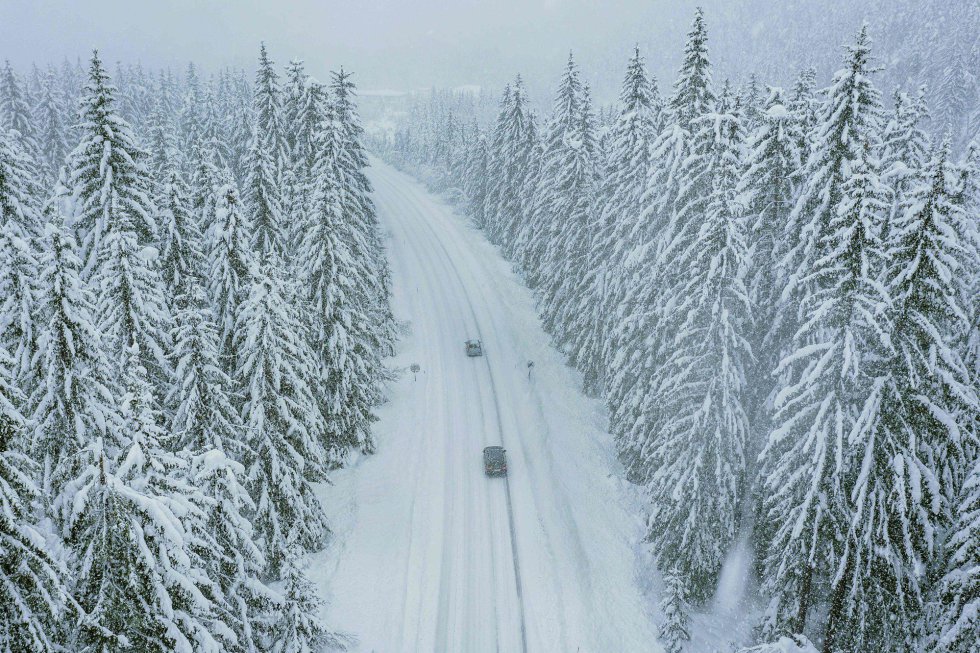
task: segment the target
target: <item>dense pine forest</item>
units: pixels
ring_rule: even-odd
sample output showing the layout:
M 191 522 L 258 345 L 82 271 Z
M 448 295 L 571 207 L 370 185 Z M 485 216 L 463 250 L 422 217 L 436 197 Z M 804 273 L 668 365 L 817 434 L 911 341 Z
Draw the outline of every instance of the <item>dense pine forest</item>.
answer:
M 647 503 L 647 535 L 662 581 L 661 642 L 669 653 L 687 650 L 691 617 L 713 597 L 725 559 L 744 542 L 751 548 L 760 607 L 753 651 L 800 650 L 811 644 L 828 653 L 864 651 L 975 653 L 980 639 L 980 204 L 980 144 L 970 143 L 961 118 L 977 107 L 948 107 L 930 121 L 931 90 L 899 87 L 883 98 L 869 26 L 852 36 L 836 74 L 827 81 L 804 69 L 790 89 L 766 86 L 753 76 L 742 86 L 713 79 L 705 17 L 699 10 L 690 29 L 680 70 L 669 92 L 650 76 L 639 48 L 629 59 L 617 107 L 597 108 L 575 60 L 570 55 L 547 120 L 539 119 L 520 76 L 503 90 L 495 121 L 480 123 L 488 98 L 460 92 L 434 92 L 419 99 L 393 131 L 378 138 L 378 151 L 450 197 L 503 253 L 536 296 L 541 322 L 592 393 L 605 399 L 620 461 Z M 954 67 L 945 78 L 962 80 L 971 71 Z
M 373 451 L 372 426 L 388 375 L 382 362 L 394 346 L 395 326 L 389 305 L 390 278 L 365 170 L 367 164 L 351 74 L 340 69 L 324 84 L 308 77 L 300 60 L 279 71 L 262 47 L 255 78 L 230 69 L 205 78 L 193 65 L 180 74 L 120 64 L 112 77 L 97 52 L 83 64 L 19 72 L 7 64 L 0 72 L 0 649 L 14 653 L 58 651 L 298 652 L 345 646 L 349 637 L 324 629 L 318 595 L 304 572 L 305 556 L 322 548 L 331 531 L 313 488 L 359 452 Z

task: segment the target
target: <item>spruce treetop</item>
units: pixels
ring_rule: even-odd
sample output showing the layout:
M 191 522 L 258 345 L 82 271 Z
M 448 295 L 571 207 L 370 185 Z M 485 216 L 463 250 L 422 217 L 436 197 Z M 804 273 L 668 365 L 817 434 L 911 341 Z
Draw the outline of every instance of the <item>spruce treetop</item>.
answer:
M 674 94 L 668 104 L 674 119 L 682 128 L 689 128 L 691 121 L 711 110 L 715 99 L 711 87 L 710 63 L 708 58 L 707 43 L 708 36 L 702 8 L 698 8 L 690 30 L 684 52 L 684 57 L 678 77 L 674 85 Z

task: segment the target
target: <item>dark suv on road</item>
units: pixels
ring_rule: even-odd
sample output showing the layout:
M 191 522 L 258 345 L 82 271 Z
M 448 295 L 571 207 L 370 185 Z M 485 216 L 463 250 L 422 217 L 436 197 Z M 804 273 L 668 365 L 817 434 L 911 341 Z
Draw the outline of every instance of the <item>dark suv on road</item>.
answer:
M 500 446 L 488 446 L 483 451 L 483 455 L 485 472 L 487 476 L 507 476 L 507 467 L 505 449 Z
M 467 356 L 472 357 L 478 357 L 483 355 L 483 348 L 481 340 L 467 340 L 465 343 L 465 351 Z

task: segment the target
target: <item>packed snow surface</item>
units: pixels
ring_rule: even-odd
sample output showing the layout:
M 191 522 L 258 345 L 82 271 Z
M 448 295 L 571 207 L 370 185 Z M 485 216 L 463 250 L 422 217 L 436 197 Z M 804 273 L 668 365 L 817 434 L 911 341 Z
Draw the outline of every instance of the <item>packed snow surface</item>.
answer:
M 530 295 L 480 233 L 406 175 L 375 159 L 369 172 L 380 217 L 389 236 L 396 316 L 408 325 L 393 366 L 402 370 L 377 423 L 378 452 L 335 474 L 321 494 L 335 533 L 330 547 L 311 562 L 310 574 L 326 591 L 328 625 L 356 636 L 359 651 L 437 651 L 660 652 L 648 604 L 636 580 L 635 547 L 643 528 L 627 507 L 631 497 L 622 485 L 599 403 L 579 393 L 580 383 L 541 330 Z M 508 478 L 486 478 L 482 466 L 482 449 L 489 445 L 502 445 L 507 449 Z M 481 338 L 486 355 L 471 359 L 464 354 L 464 340 Z M 416 380 L 409 368 L 415 362 L 421 367 Z M 535 362 L 529 380 L 527 361 Z

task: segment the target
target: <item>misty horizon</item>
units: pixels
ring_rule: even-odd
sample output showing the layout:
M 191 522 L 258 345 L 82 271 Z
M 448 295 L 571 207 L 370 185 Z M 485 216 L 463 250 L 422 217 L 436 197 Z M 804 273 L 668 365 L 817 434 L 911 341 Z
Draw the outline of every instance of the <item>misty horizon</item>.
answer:
M 742 81 L 752 72 L 772 83 L 787 84 L 801 68 L 813 66 L 822 78 L 834 70 L 845 45 L 864 21 L 869 21 L 879 63 L 888 69 L 902 59 L 901 47 L 916 36 L 904 26 L 915 17 L 898 10 L 887 16 L 875 11 L 881 1 L 835 2 L 834 9 L 758 2 L 628 0 L 607 8 L 576 0 L 549 0 L 488 2 L 428 0 L 404 8 L 392 0 L 373 0 L 352 6 L 303 0 L 282 3 L 180 2 L 146 6 L 109 0 L 81 4 L 60 0 L 8 2 L 0 29 L 1 55 L 17 69 L 87 58 L 97 48 L 112 71 L 116 62 L 181 71 L 191 62 L 210 73 L 222 68 L 251 68 L 262 41 L 281 65 L 300 58 L 314 77 L 325 80 L 329 71 L 343 67 L 354 72 L 362 92 L 410 92 L 435 87 L 501 87 L 520 72 L 539 101 L 549 101 L 553 80 L 572 51 L 600 102 L 615 100 L 621 71 L 635 44 L 645 53 L 651 71 L 666 88 L 673 81 L 689 21 L 696 6 L 704 6 L 717 68 L 716 77 Z M 922 3 L 917 12 L 932 8 L 941 22 L 944 11 L 965 0 Z M 905 83 L 906 70 L 887 73 L 898 83 Z M 769 45 L 780 47 L 781 57 L 770 57 Z M 810 35 L 807 26 L 819 23 L 823 28 Z M 969 53 L 969 38 L 961 48 Z

